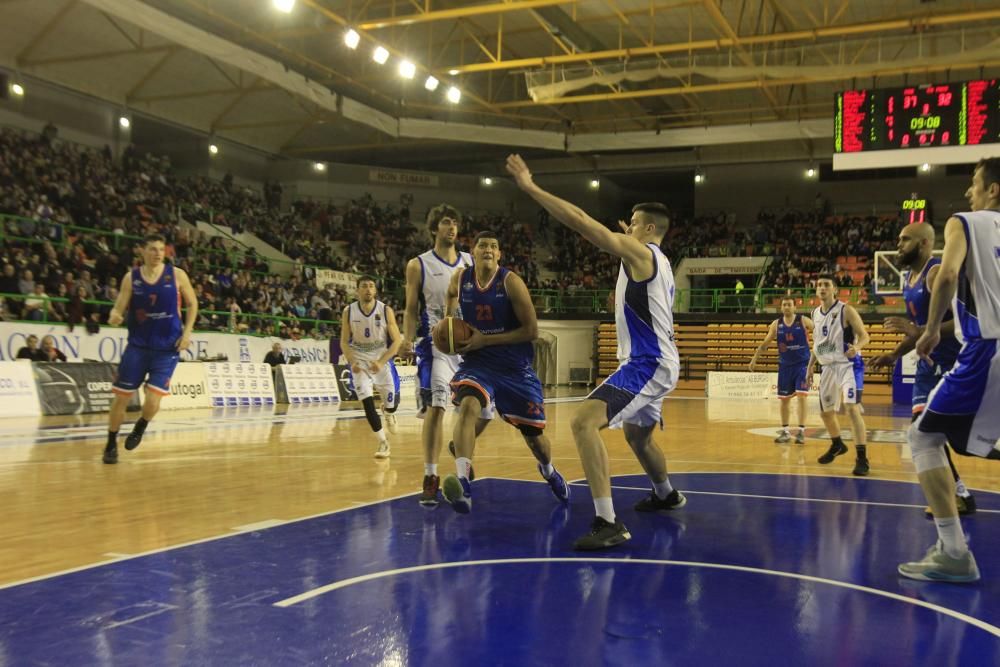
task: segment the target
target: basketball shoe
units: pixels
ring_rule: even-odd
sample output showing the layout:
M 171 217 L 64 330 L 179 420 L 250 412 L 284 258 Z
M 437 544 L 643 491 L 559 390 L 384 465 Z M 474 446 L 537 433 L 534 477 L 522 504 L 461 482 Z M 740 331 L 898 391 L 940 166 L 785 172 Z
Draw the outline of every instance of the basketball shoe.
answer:
M 903 563 L 898 566 L 898 573 L 905 577 L 916 580 L 961 583 L 975 582 L 981 578 L 978 567 L 971 551 L 967 551 L 964 555 L 957 558 L 950 557 L 944 550 L 942 542 L 939 540 L 928 550 L 922 560 L 913 562 Z
M 431 509 L 435 508 L 439 505 L 439 500 L 438 496 L 440 484 L 440 479 L 438 475 L 425 475 L 423 479 L 423 485 L 420 497 L 419 502 L 423 507 Z
M 595 516 L 589 533 L 577 539 L 572 546 L 576 550 L 597 550 L 612 547 L 628 540 L 632 537 L 628 530 L 621 521 L 616 519 L 614 523 L 609 522 L 599 516 Z
M 453 457 L 453 458 L 457 458 L 456 449 L 453 441 L 450 441 L 448 447 L 449 451 Z M 471 462 L 469 466 L 469 471 L 468 478 L 470 482 L 475 480 L 475 475 L 473 467 Z
M 377 459 L 385 459 L 390 457 L 391 452 L 389 442 L 386 440 L 382 440 L 379 444 L 374 456 Z
M 468 514 L 471 510 L 472 505 L 471 488 L 469 480 L 465 478 L 460 478 L 455 475 L 449 475 L 444 481 L 442 486 L 443 494 L 445 498 L 456 512 L 463 514 Z
M 685 496 L 675 489 L 670 492 L 666 498 L 660 499 L 653 489 L 648 496 L 634 505 L 635 510 L 641 512 L 657 512 L 674 510 L 681 508 L 686 505 L 687 500 Z
M 828 450 L 818 460 L 818 464 L 829 464 L 837 457 L 848 452 L 848 447 L 843 444 L 831 444 Z
M 545 478 L 542 465 L 538 464 L 538 468 L 539 472 L 548 484 L 552 492 L 557 499 L 562 502 L 568 502 L 570 491 L 569 487 L 561 474 L 557 470 L 553 469 L 553 473 L 547 478 Z

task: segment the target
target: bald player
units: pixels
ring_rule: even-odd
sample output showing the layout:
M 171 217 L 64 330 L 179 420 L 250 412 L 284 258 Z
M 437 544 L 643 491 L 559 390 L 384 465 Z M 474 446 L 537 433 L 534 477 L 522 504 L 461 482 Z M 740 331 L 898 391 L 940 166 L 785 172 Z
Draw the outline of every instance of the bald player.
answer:
M 905 334 L 904 338 L 891 353 L 880 355 L 873 360 L 872 367 L 893 367 L 899 358 L 913 350 L 927 323 L 931 296 L 941 263 L 932 253 L 935 242 L 935 231 L 931 225 L 923 223 L 905 225 L 899 235 L 897 246 L 900 265 L 908 270 L 903 274 L 903 294 L 908 317 L 888 317 L 883 324 L 888 330 Z M 912 403 L 912 421 L 918 419 L 926 406 L 929 394 L 944 374 L 951 370 L 962 346 L 954 335 L 954 318 L 950 307 L 943 318 L 941 343 L 933 350 L 929 360 L 921 358 L 918 362 L 913 388 Z M 974 514 L 976 510 L 975 499 L 962 481 L 952 459 L 949 447 L 944 447 L 955 483 L 957 507 L 961 515 Z M 928 507 L 925 512 L 932 517 Z

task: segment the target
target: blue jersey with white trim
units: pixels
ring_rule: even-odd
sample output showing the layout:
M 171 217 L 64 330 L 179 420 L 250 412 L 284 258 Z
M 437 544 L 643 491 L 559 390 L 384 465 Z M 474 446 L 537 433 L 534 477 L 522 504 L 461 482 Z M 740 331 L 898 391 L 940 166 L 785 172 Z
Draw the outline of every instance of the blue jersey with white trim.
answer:
M 181 295 L 177 285 L 173 264 L 166 263 L 157 282 L 150 284 L 142 277 L 141 268 L 133 268 L 130 274 L 132 292 L 128 310 L 127 323 L 129 335 L 128 344 L 155 350 L 174 350 L 183 330 L 180 316 Z
M 650 243 L 648 247 L 652 254 L 654 262 L 654 274 L 648 279 L 642 282 L 631 279 L 623 261 L 620 268 L 616 289 L 615 314 L 618 344 L 618 358 L 621 363 L 634 359 L 655 359 L 659 362 L 679 363 L 679 357 L 674 337 L 672 310 L 675 288 L 674 278 L 669 261 L 656 244 Z
M 475 274 L 475 267 L 471 266 L 463 271 L 459 284 L 459 303 L 462 319 L 486 335 L 506 333 L 520 328 L 522 324 L 515 314 L 512 302 L 506 288 L 505 281 L 510 272 L 506 267 L 499 267 L 490 281 L 484 286 L 480 286 Z M 511 344 L 488 346 L 463 354 L 463 364 L 469 366 L 483 364 L 492 368 L 508 370 L 530 368 L 533 360 L 533 346 L 531 341 Z
M 963 223 L 967 244 L 967 253 L 958 278 L 958 283 L 953 309 L 959 324 L 955 332 L 960 332 L 963 340 L 1000 340 L 1000 210 L 981 210 L 974 212 L 954 214 Z
M 911 284 L 911 272 L 906 272 L 903 277 L 903 296 L 909 318 L 919 326 L 925 326 L 928 318 L 931 293 L 926 284 L 926 278 L 931 268 L 941 263 L 940 258 L 932 257 L 926 264 L 918 276 L 915 283 Z M 954 337 L 942 337 L 938 346 L 932 351 L 931 356 L 935 363 L 943 368 L 947 369 L 953 366 L 962 344 Z M 948 320 L 953 319 L 953 315 L 950 309 L 943 319 Z
M 777 339 L 779 354 L 779 365 L 800 365 L 808 363 L 810 355 L 807 333 L 800 314 L 796 314 L 790 326 L 786 324 L 783 316 L 777 319 Z

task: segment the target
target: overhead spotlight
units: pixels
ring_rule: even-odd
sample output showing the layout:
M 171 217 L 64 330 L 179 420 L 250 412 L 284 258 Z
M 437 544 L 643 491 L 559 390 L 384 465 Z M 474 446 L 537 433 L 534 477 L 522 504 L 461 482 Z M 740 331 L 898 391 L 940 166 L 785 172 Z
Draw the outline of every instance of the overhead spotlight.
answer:
M 696 170 L 694 177 L 694 182 L 697 184 L 702 184 L 705 180 L 705 176 L 704 172 L 700 170 Z
M 372 58 L 377 64 L 382 65 L 386 63 L 390 55 L 388 51 L 382 46 L 377 46 L 373 52 Z
M 589 185 L 590 189 L 594 190 L 598 190 L 600 187 L 600 181 L 598 178 L 594 178 L 589 181 Z
M 17 96 L 24 96 L 25 91 L 22 85 L 18 83 L 14 83 L 10 88 L 12 93 Z
M 119 124 L 122 129 L 128 129 L 130 126 L 130 119 L 126 116 L 122 115 L 119 119 Z
M 484 186 L 490 186 L 494 183 L 492 178 L 487 176 L 482 178 L 481 181 Z
M 458 104 L 461 99 L 461 92 L 456 86 L 451 86 L 446 93 L 446 97 L 449 102 L 453 104 Z
M 459 74 L 459 70 L 455 69 L 450 69 L 447 73 L 451 76 L 455 76 Z
M 805 174 L 807 178 L 811 178 L 815 177 L 816 173 L 816 171 L 814 167 L 810 167 L 806 170 Z
M 344 36 L 344 40 L 347 47 L 353 50 L 356 49 L 360 42 L 360 35 L 353 29 L 348 29 Z
M 272 3 L 275 9 L 284 13 L 289 13 L 293 10 L 297 0 L 272 0 Z
M 432 75 L 429 75 L 426 80 L 424 86 L 428 91 L 435 91 L 439 84 L 439 80 Z
M 416 70 L 416 66 L 410 60 L 404 60 L 400 62 L 398 70 L 401 76 L 406 79 L 411 79 L 414 77 Z
M 925 163 L 920 166 L 920 171 L 925 173 L 930 171 L 931 167 L 929 163 Z
M 217 145 L 213 143 L 214 144 L 209 144 L 208 149 L 208 150 L 211 155 L 215 155 L 219 153 L 219 149 Z
M 313 165 L 314 170 L 321 173 L 326 171 L 326 164 L 322 162 L 315 162 Z

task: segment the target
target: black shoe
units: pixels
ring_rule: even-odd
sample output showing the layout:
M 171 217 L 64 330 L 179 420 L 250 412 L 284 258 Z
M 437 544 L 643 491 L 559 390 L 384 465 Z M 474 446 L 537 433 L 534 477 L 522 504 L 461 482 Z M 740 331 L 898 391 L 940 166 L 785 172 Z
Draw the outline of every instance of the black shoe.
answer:
M 597 550 L 614 546 L 624 542 L 632 537 L 621 521 L 617 520 L 611 523 L 596 515 L 591 525 L 591 531 L 574 542 L 573 546 L 574 550 Z
M 125 449 L 130 451 L 135 449 L 140 445 L 145 429 L 139 430 L 134 427 L 132 432 L 127 436 L 124 443 Z
M 830 448 L 818 459 L 818 464 L 829 464 L 837 457 L 848 452 L 848 447 L 843 444 L 838 445 L 836 444 L 831 444 Z
M 439 503 L 439 496 L 440 478 L 436 475 L 424 475 L 422 491 L 419 501 L 420 505 L 426 508 L 432 509 L 437 507 Z
M 118 462 L 118 458 L 117 445 L 113 446 L 109 446 L 105 448 L 103 454 L 102 459 L 103 463 L 108 464 L 115 464 Z
M 686 497 L 674 488 L 666 498 L 660 499 L 654 490 L 645 498 L 634 505 L 634 510 L 641 512 L 654 512 L 674 510 L 683 507 L 687 501 Z
M 853 475 L 858 476 L 868 476 L 870 467 L 868 459 L 864 456 L 859 456 L 856 460 L 855 466 L 853 470 Z
M 453 441 L 450 441 L 448 447 L 449 451 L 453 457 L 453 458 L 457 458 L 455 446 Z M 468 474 L 468 480 L 471 482 L 476 479 L 473 467 L 471 463 L 470 464 Z

